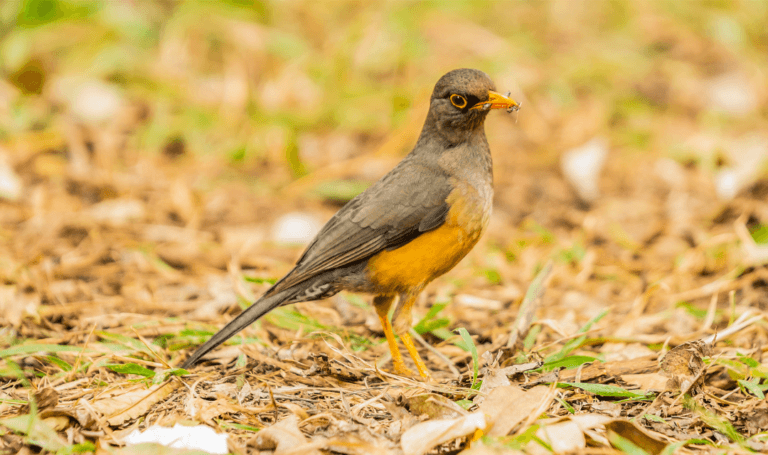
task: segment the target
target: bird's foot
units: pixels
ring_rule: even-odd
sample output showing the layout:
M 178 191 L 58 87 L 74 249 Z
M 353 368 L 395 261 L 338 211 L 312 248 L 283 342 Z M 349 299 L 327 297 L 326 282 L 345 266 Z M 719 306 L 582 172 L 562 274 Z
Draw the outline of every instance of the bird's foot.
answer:
M 395 364 L 393 368 L 393 373 L 400 376 L 403 376 L 412 378 L 417 375 L 403 363 L 402 365 Z M 433 378 L 427 369 L 419 370 L 418 376 L 425 382 L 432 382 Z
M 434 379 L 431 374 L 428 370 L 424 370 L 423 372 L 420 372 L 420 375 L 423 381 L 427 383 L 430 383 L 434 381 Z
M 404 363 L 394 363 L 393 370 L 392 370 L 394 374 L 402 376 L 411 377 L 414 375 L 413 371 L 407 367 L 406 367 Z
M 409 333 L 406 332 L 400 335 L 400 338 L 410 355 L 413 360 L 422 379 L 426 382 L 430 382 L 432 379 L 432 377 L 424 362 L 421 358 L 413 341 Z
M 387 316 L 388 305 L 381 304 L 376 306 L 376 299 L 374 302 L 392 356 L 393 366 L 393 372 L 398 375 L 409 377 L 413 377 L 413 372 L 405 366 L 404 361 L 397 344 L 392 326 Z M 429 382 L 432 378 L 423 361 L 420 357 L 410 335 L 406 331 L 400 334 L 400 338 L 416 365 L 419 375 L 424 381 Z M 392 303 L 390 298 L 389 303 Z

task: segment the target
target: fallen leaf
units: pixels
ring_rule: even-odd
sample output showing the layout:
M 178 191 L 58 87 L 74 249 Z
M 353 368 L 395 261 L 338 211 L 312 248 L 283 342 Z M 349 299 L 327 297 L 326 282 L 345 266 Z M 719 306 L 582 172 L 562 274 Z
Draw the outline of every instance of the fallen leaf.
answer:
M 108 398 L 95 401 L 89 404 L 91 408 L 98 412 L 105 417 L 109 425 L 113 426 L 117 426 L 129 420 L 137 418 L 145 414 L 156 404 L 163 400 L 179 386 L 179 383 L 174 380 L 163 385 L 160 384 L 154 385 L 148 389 L 135 390 L 119 395 Z
M 433 420 L 416 424 L 404 433 L 401 438 L 401 445 L 405 455 L 421 455 L 435 447 L 451 440 L 471 435 L 478 430 L 485 430 L 487 423 L 485 416 L 483 412 L 477 412 L 455 419 Z
M 590 382 L 600 378 L 609 378 L 631 374 L 637 374 L 648 373 L 658 371 L 658 363 L 655 355 L 627 360 L 615 361 L 607 363 L 595 362 L 581 369 L 563 371 L 560 376 L 560 382 L 576 382 L 577 376 L 580 378 L 580 382 Z
M 210 425 L 215 425 L 214 419 L 219 417 L 225 414 L 239 412 L 234 409 L 224 399 L 218 399 L 214 401 L 210 401 L 201 399 L 195 399 L 194 403 L 195 409 L 197 409 L 197 414 L 202 421 Z
M 699 381 L 706 366 L 704 363 L 703 358 L 712 354 L 712 345 L 702 340 L 694 340 L 678 345 L 667 353 L 661 360 L 660 364 L 661 374 L 671 379 L 668 388 L 674 388 L 683 391 L 687 391 Z
M 607 423 L 611 421 L 610 417 L 599 414 L 579 414 L 570 416 L 570 420 L 574 422 L 584 431 L 604 426 Z
M 210 452 L 200 450 L 188 449 L 183 449 L 167 447 L 156 443 L 143 443 L 126 447 L 119 448 L 111 447 L 101 447 L 99 450 L 99 455 L 183 455 L 210 455 Z
M 24 293 L 19 291 L 16 285 L 4 285 L 0 287 L 0 323 L 4 326 L 18 327 L 24 318 L 30 316 L 37 318 L 37 311 L 40 304 L 40 297 L 33 294 Z
M 418 395 L 404 399 L 404 404 L 414 416 L 427 415 L 430 419 L 449 418 L 456 418 L 466 414 L 466 411 L 448 398 L 436 394 L 429 393 Z
M 363 440 L 359 435 L 352 433 L 346 433 L 339 435 L 336 438 L 325 440 L 321 437 L 314 437 L 313 444 L 322 443 L 323 450 L 333 453 L 338 453 L 348 455 L 394 455 L 393 451 L 383 447 L 393 445 L 391 441 L 387 440 L 382 437 L 380 440 L 368 441 Z
M 600 195 L 598 184 L 599 177 L 605 163 L 608 152 L 608 148 L 607 141 L 603 138 L 595 138 L 581 146 L 568 151 L 561 156 L 561 169 L 568 182 L 572 185 L 579 197 L 586 202 L 592 202 L 597 199 Z
M 543 425 L 536 433 L 537 437 L 549 443 L 554 453 L 576 452 L 586 447 L 586 439 L 581 429 L 577 423 L 569 420 L 564 422 L 557 423 L 550 425 Z
M 650 435 L 647 431 L 641 428 L 632 422 L 625 420 L 615 420 L 605 424 L 607 434 L 609 441 L 614 442 L 613 433 L 629 441 L 649 454 L 658 454 L 662 452 L 666 446 L 666 444 Z
M 538 386 L 526 391 L 511 385 L 499 387 L 493 390 L 479 408 L 488 418 L 490 428 L 486 432 L 488 436 L 506 436 L 513 428 L 526 419 L 540 406 L 541 402 L 548 394 L 549 388 L 545 386 Z
M 454 297 L 454 302 L 458 305 L 488 311 L 500 311 L 503 307 L 503 302 L 497 300 L 484 298 L 477 296 L 466 294 L 459 294 Z
M 113 226 L 121 226 L 133 221 L 142 220 L 145 216 L 145 208 L 143 203 L 137 200 L 129 199 L 117 199 L 113 200 L 108 200 L 92 205 L 88 212 L 94 221 Z
M 768 430 L 768 403 L 764 400 L 760 400 L 759 404 L 753 407 L 748 407 L 737 412 L 737 415 L 744 421 L 744 425 L 751 435 Z
M 300 420 L 304 420 L 309 418 L 309 413 L 300 406 L 294 403 L 288 402 L 284 402 L 279 404 L 279 406 L 287 409 L 297 416 Z
M 137 447 L 146 445 L 147 443 L 158 444 L 163 448 L 180 449 L 192 449 L 196 452 L 201 451 L 207 454 L 225 454 L 229 452 L 228 448 L 227 435 L 222 433 L 217 433 L 211 428 L 205 425 L 189 426 L 177 424 L 170 428 L 154 425 L 143 431 L 135 430 L 123 440 L 128 447 L 133 446 Z M 155 448 L 162 453 L 168 453 L 159 448 Z M 134 452 L 138 453 L 153 453 L 151 452 Z
M 298 427 L 299 419 L 296 415 L 290 415 L 281 421 L 271 426 L 260 431 L 252 438 L 248 442 L 248 446 L 254 447 L 260 450 L 273 450 L 275 455 L 291 452 L 300 453 L 295 450 L 308 444 L 307 439 Z M 319 451 L 313 447 L 301 452 L 307 454 L 320 455 Z
M 63 417 L 73 420 L 79 423 L 82 428 L 92 428 L 96 422 L 93 415 L 84 408 L 67 406 L 68 407 L 60 407 L 45 409 L 40 412 L 39 415 L 41 419 L 45 419 Z
M 31 394 L 31 398 L 36 402 L 38 410 L 53 408 L 58 404 L 59 397 L 59 393 L 55 389 L 48 387 L 37 390 L 37 391 Z
M 488 367 L 485 372 L 480 390 L 480 394 L 473 401 L 478 405 L 484 401 L 486 396 L 493 390 L 499 387 L 512 385 L 508 377 L 513 375 L 540 367 L 542 363 L 536 362 L 530 362 L 530 363 L 514 365 L 504 368 L 500 368 L 493 366 Z
M 638 387 L 639 389 L 647 391 L 664 391 L 666 388 L 666 384 L 669 379 L 658 373 L 645 373 L 643 374 L 627 374 L 621 376 L 622 380 L 627 383 Z
M 23 183 L 21 179 L 14 170 L 6 154 L 5 149 L 0 152 L 0 197 L 12 201 L 16 201 L 21 197 L 23 190 Z

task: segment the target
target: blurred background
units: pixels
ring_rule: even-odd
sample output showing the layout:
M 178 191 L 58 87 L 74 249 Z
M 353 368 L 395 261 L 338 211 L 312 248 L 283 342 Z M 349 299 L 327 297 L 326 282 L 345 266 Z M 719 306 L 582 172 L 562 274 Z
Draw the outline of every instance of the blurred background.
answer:
M 277 309 L 209 355 L 193 385 L 144 400 L 147 380 L 164 381 L 163 369 L 180 361 L 291 268 L 307 242 L 337 209 L 388 171 L 411 150 L 421 129 L 434 83 L 447 71 L 464 66 L 481 69 L 523 106 L 519 113 L 492 112 L 485 123 L 496 175 L 494 213 L 486 235 L 463 262 L 428 287 L 413 313 L 419 349 L 445 395 L 468 408 L 474 379 L 485 353 L 503 353 L 527 287 L 550 260 L 554 264 L 537 317 L 514 361 L 544 359 L 546 369 L 566 367 L 579 379 L 586 363 L 630 360 L 654 366 L 659 351 L 740 324 L 742 330 L 719 339 L 709 414 L 697 417 L 674 403 L 650 424 L 674 440 L 705 437 L 719 443 L 765 430 L 765 352 L 768 341 L 768 89 L 768 1 L 587 0 L 519 1 L 300 1 L 1 0 L 0 5 L 0 405 L 0 423 L 25 435 L 33 426 L 25 415 L 32 395 L 40 408 L 68 409 L 70 418 L 54 415 L 69 444 L 116 440 L 142 425 L 200 420 L 235 435 L 241 444 L 279 418 L 274 396 L 280 400 L 280 415 L 302 415 L 302 430 L 314 437 L 334 421 L 327 434 L 361 431 L 363 441 L 377 429 L 394 445 L 402 429 L 420 419 L 383 406 L 380 397 L 422 390 L 409 382 L 378 383 L 369 365 L 390 368 L 387 344 L 366 296 L 343 293 L 330 299 Z M 640 418 L 641 403 L 558 389 L 564 398 L 553 404 L 553 415 L 587 411 Z M 22 446 L 61 438 L 22 437 L 5 430 L 0 442 L 11 453 L 22 453 Z M 102 415 L 97 426 L 79 419 Z M 64 440 L 49 451 L 63 453 Z
M 698 2 L 623 0 L 477 2 L 151 1 L 9 0 L 0 4 L 0 276 L 3 280 L 0 317 L 16 336 L 43 338 L 57 331 L 119 326 L 166 314 L 220 325 L 226 312 L 252 299 L 291 267 L 304 245 L 338 207 L 379 178 L 410 151 L 420 131 L 434 83 L 448 70 L 463 67 L 481 68 L 523 105 L 518 113 L 493 112 L 485 125 L 495 161 L 496 200 L 493 221 L 480 246 L 450 274 L 431 286 L 418 317 L 436 300 L 459 303 L 444 310 L 452 327 L 461 324 L 485 341 L 508 329 L 524 291 L 536 271 L 550 258 L 557 262 L 543 313 L 566 335 L 609 306 L 619 332 L 688 333 L 712 294 L 690 292 L 712 282 L 724 283 L 722 290 L 738 290 L 739 305 L 768 307 L 764 264 L 768 261 L 768 3 L 760 1 Z M 340 302 L 308 305 L 301 310 L 338 327 L 357 319 Z M 622 327 L 625 315 L 651 315 L 652 323 Z

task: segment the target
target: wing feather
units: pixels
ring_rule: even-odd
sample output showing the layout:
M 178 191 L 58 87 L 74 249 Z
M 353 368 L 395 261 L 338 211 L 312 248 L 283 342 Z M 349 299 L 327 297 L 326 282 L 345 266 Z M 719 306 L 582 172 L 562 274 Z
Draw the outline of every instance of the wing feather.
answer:
M 404 166 L 406 160 L 375 184 L 348 203 L 333 216 L 309 245 L 293 270 L 270 289 L 267 294 L 276 293 L 328 271 L 367 259 L 381 251 L 399 247 L 409 242 L 423 233 L 434 229 L 443 224 L 450 208 L 446 200 L 451 190 L 448 176 L 440 170 L 413 163 Z

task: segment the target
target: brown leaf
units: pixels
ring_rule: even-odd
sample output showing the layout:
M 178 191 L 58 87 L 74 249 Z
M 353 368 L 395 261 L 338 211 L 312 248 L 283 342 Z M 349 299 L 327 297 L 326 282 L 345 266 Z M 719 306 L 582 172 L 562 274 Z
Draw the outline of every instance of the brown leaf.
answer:
M 309 418 L 309 413 L 300 406 L 294 403 L 288 402 L 283 402 L 278 405 L 287 409 L 297 416 L 302 421 Z
M 757 406 L 750 407 L 737 411 L 737 413 L 743 422 L 750 435 L 768 430 L 768 404 L 765 400 L 761 400 Z
M 699 380 L 705 368 L 703 357 L 709 356 L 712 352 L 712 345 L 702 340 L 693 340 L 677 346 L 671 350 L 661 359 L 660 366 L 662 375 L 670 378 L 669 388 L 679 389 L 683 391 L 687 390 L 694 386 Z
M 360 371 L 354 370 L 338 362 L 334 362 L 329 359 L 328 355 L 322 353 L 320 354 L 316 354 L 313 359 L 315 361 L 320 373 L 324 376 L 330 376 L 343 381 L 353 382 L 361 379 L 363 375 Z
M 589 365 L 579 370 L 570 370 L 562 372 L 560 378 L 560 382 L 572 382 L 576 380 L 577 374 L 580 378 L 579 382 L 592 382 L 598 378 L 611 378 L 629 374 L 638 374 L 654 372 L 658 370 L 658 365 L 655 355 L 641 358 L 604 363 L 596 362 Z
M 286 453 L 299 453 L 294 451 L 302 446 L 307 445 L 308 441 L 301 431 L 298 426 L 299 420 L 296 415 L 291 415 L 270 427 L 263 429 L 248 441 L 247 445 L 262 450 L 273 450 L 275 455 L 280 455 Z M 320 452 L 314 448 L 309 449 L 303 453 L 316 455 L 320 455 Z
M 466 411 L 451 400 L 443 396 L 431 393 L 426 393 L 404 399 L 404 404 L 414 416 L 427 415 L 430 419 L 449 418 L 456 418 L 466 414 Z
M 148 389 L 143 389 L 130 391 L 108 398 L 94 401 L 88 405 L 105 417 L 110 426 L 117 426 L 129 420 L 138 418 L 147 413 L 152 407 L 166 398 L 181 385 L 176 381 L 171 381 L 164 384 L 158 384 L 154 385 Z
M 91 413 L 82 408 L 64 407 L 59 407 L 55 408 L 50 408 L 41 411 L 39 415 L 41 419 L 67 418 L 76 422 L 83 428 L 92 428 L 95 423 L 96 423 Z
M 199 399 L 195 399 L 195 406 L 199 411 L 198 415 L 201 420 L 206 423 L 213 426 L 215 425 L 214 419 L 219 417 L 225 414 L 239 412 L 232 407 L 229 403 L 222 399 L 218 399 L 212 402 L 207 400 Z
M 612 440 L 611 434 L 617 434 L 623 438 L 628 440 L 645 451 L 650 454 L 659 454 L 666 447 L 665 443 L 655 438 L 649 433 L 632 422 L 625 420 L 615 420 L 605 424 L 609 441 Z
M 55 389 L 48 387 L 37 390 L 37 391 L 32 394 L 31 398 L 35 401 L 39 410 L 41 410 L 55 407 L 58 403 L 59 397 L 59 393 Z
M 320 437 L 314 439 L 318 442 L 322 442 L 323 449 L 332 453 L 339 453 L 347 455 L 389 455 L 395 453 L 382 446 L 391 444 L 391 442 L 384 439 L 383 437 L 379 440 L 373 442 L 363 440 L 358 434 L 350 433 L 346 433 L 324 442 Z
M 513 365 L 508 367 L 502 368 L 492 365 L 487 368 L 485 372 L 480 390 L 480 394 L 474 400 L 475 404 L 480 404 L 485 400 L 485 396 L 498 387 L 507 386 L 512 385 L 508 377 L 520 373 L 540 367 L 542 363 L 536 362 L 529 362 L 529 363 Z
M 657 391 L 665 391 L 668 379 L 659 373 L 645 373 L 643 374 L 626 374 L 621 376 L 622 380 L 627 383 L 636 386 L 640 389 L 646 391 L 652 390 Z
M 480 411 L 487 415 L 490 427 L 487 431 L 488 436 L 506 436 L 516 426 L 526 419 L 540 406 L 542 401 L 548 394 L 549 388 L 545 386 L 538 386 L 526 391 L 511 385 L 495 388 L 480 406 Z

